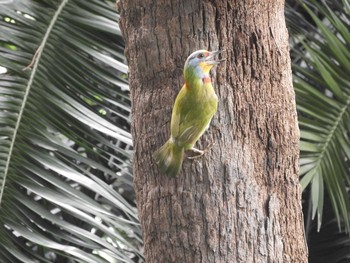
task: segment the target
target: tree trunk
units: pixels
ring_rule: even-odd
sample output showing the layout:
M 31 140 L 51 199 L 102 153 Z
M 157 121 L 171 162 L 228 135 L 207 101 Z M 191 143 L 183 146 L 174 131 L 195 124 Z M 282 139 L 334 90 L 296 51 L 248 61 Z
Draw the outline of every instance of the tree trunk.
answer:
M 189 262 L 245 262 L 307 262 L 307 251 L 303 233 L 303 219 L 301 205 L 301 192 L 298 180 L 298 147 L 299 137 L 288 45 L 288 37 L 284 17 L 284 0 L 207 1 L 193 0 L 126 0 L 119 3 L 121 17 L 120 25 L 126 41 L 126 54 L 129 64 L 132 107 L 132 130 L 134 146 L 133 164 L 135 188 L 142 227 L 147 262 Z M 195 160 L 185 160 L 181 172 L 176 179 L 160 175 L 152 157 L 153 152 L 169 138 L 171 112 L 175 98 L 183 83 L 182 71 L 187 55 L 198 49 L 218 50 L 223 49 L 226 62 L 217 67 L 213 75 L 214 83 L 219 99 L 219 109 L 209 129 L 202 137 L 197 146 L 202 149 L 211 142 L 216 144 L 202 158 Z

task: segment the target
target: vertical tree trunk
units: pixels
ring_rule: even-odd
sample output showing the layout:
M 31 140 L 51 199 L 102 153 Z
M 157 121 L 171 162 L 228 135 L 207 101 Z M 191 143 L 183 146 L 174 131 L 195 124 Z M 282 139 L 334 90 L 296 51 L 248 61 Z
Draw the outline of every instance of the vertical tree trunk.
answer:
M 129 64 L 131 93 L 133 114 L 132 129 L 135 150 L 133 162 L 137 200 L 145 243 L 145 254 L 147 262 L 189 262 L 249 262 L 307 262 L 307 252 L 303 234 L 303 223 L 300 199 L 301 193 L 298 181 L 298 142 L 299 138 L 288 46 L 288 36 L 284 19 L 284 0 L 203 1 L 199 0 L 120 0 L 120 25 L 126 41 L 126 54 Z M 216 144 L 201 159 L 184 161 L 182 172 L 176 179 L 160 175 L 151 154 L 168 139 L 171 113 L 175 97 L 183 84 L 182 69 L 187 56 L 194 51 L 202 48 L 211 50 L 224 49 L 225 63 L 217 67 L 214 84 L 219 98 L 219 110 L 209 129 L 199 142 L 199 149 L 212 142 Z

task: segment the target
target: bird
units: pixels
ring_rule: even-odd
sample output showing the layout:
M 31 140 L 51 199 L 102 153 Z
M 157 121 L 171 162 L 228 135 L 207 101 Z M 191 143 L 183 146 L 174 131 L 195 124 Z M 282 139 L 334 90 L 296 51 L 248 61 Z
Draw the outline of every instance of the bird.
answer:
M 186 157 L 192 159 L 202 156 L 209 148 L 209 145 L 205 150 L 200 150 L 194 147 L 195 144 L 202 135 L 208 128 L 213 117 L 217 111 L 218 105 L 218 98 L 213 87 L 210 76 L 211 69 L 223 61 L 222 59 L 215 59 L 215 56 L 223 51 L 208 51 L 203 49 L 193 52 L 187 59 L 184 66 L 184 83 L 175 100 L 171 117 L 170 131 L 171 135 L 165 144 L 155 151 L 153 156 L 157 165 L 162 173 L 171 177 L 176 177 L 179 173 L 182 166 L 185 151 L 191 151 L 197 155 Z

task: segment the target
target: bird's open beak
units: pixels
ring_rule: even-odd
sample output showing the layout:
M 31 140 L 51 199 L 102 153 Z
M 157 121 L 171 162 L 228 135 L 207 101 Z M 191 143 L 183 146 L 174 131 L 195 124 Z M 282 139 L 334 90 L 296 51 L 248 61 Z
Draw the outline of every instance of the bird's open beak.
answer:
M 223 52 L 225 50 L 217 50 L 219 51 L 215 51 L 209 52 L 209 56 L 206 57 L 205 62 L 210 65 L 216 65 L 226 60 L 224 59 L 215 59 L 214 57 L 219 54 Z

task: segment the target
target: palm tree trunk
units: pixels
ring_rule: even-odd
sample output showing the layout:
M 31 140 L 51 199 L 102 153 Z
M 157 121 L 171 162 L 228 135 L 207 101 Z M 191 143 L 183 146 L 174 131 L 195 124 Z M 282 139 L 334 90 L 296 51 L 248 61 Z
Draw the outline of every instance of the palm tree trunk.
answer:
M 161 1 L 149 0 L 120 1 L 121 20 L 120 25 L 126 41 L 126 55 L 129 62 L 129 74 L 133 113 L 132 130 L 134 146 L 133 166 L 135 187 L 145 246 L 145 255 L 147 262 L 299 262 L 307 262 L 307 251 L 303 233 L 303 219 L 301 207 L 301 192 L 298 180 L 298 145 L 299 137 L 288 45 L 288 35 L 284 18 L 284 0 L 209 1 L 191 0 Z M 224 56 L 227 61 L 216 69 L 215 86 L 219 99 L 219 110 L 209 129 L 198 143 L 200 149 L 212 142 L 216 144 L 200 160 L 184 160 L 182 171 L 176 179 L 160 175 L 151 154 L 168 139 L 171 112 L 175 96 L 183 84 L 182 69 L 187 56 L 193 51 L 204 48 L 210 50 L 225 49 Z

